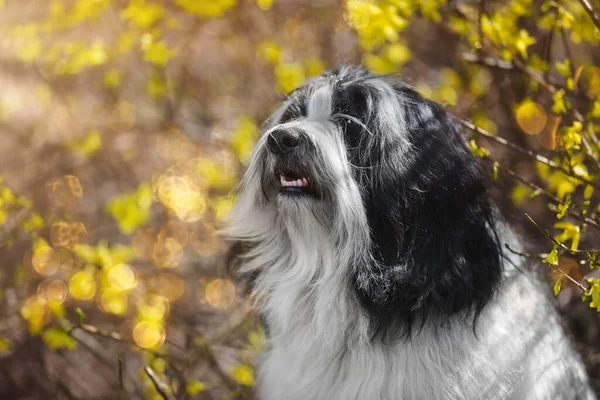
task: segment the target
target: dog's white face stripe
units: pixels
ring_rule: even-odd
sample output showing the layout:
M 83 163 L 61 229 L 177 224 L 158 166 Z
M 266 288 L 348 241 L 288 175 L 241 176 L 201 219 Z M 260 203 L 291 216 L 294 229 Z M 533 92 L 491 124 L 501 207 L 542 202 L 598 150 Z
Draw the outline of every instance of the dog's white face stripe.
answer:
M 325 84 L 314 91 L 310 97 L 308 102 L 307 113 L 307 118 L 315 120 L 326 119 L 330 117 L 332 113 L 332 97 L 331 88 L 330 84 Z

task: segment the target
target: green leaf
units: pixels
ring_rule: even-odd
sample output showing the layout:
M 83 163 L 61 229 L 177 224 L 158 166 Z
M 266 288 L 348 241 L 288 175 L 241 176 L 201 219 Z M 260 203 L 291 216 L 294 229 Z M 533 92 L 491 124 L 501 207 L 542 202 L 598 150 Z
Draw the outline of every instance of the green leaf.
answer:
M 70 350 L 76 349 L 77 345 L 76 341 L 67 333 L 63 330 L 55 328 L 48 328 L 43 332 L 42 337 L 43 340 L 51 350 L 56 350 L 64 348 Z
M 238 383 L 245 386 L 252 386 L 254 383 L 254 373 L 252 367 L 246 364 L 242 364 L 233 368 L 231 373 L 234 380 Z
M 570 61 L 571 60 L 567 59 L 563 62 L 565 63 L 557 62 L 555 63 L 556 69 L 557 67 L 558 72 L 566 78 L 570 77 Z
M 561 276 L 555 281 L 554 286 L 554 295 L 556 296 L 560 293 L 562 282 L 564 277 L 562 276 Z
M 0 351 L 2 351 L 10 349 L 12 345 L 10 341 L 5 337 L 4 336 L 0 336 Z
M 193 380 L 188 383 L 186 387 L 186 391 L 189 395 L 193 396 L 198 393 L 203 391 L 207 388 L 206 387 L 203 383 L 197 380 Z
M 76 316 L 77 314 L 79 324 L 81 324 L 84 322 L 85 316 L 84 312 L 83 311 L 80 307 L 77 307 L 75 310 Z
M 558 207 L 559 212 L 557 215 L 557 219 L 562 219 L 565 215 L 572 203 L 572 198 L 570 194 L 566 194 L 566 199 L 564 204 L 559 204 Z
M 596 278 L 588 278 L 587 280 L 590 285 L 590 289 L 585 293 L 586 297 L 591 297 L 592 299 L 590 303 L 590 308 L 596 308 L 597 311 L 600 312 L 600 279 Z
M 553 249 L 543 261 L 543 263 L 547 263 L 551 265 L 558 265 L 559 261 L 558 252 L 558 245 L 555 245 Z

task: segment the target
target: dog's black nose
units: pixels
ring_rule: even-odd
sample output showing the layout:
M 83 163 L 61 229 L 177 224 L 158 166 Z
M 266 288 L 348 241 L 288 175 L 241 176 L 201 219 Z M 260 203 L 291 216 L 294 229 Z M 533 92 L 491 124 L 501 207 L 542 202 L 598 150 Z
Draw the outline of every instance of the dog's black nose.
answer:
M 270 133 L 267 142 L 268 147 L 270 151 L 274 153 L 279 155 L 291 152 L 295 148 L 299 145 L 299 134 L 292 130 L 276 129 Z

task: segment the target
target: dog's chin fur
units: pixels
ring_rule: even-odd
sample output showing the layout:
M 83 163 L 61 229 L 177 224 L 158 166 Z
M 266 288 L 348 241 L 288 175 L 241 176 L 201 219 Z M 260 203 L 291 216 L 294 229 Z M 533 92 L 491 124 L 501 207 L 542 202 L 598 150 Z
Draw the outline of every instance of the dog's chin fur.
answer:
M 581 361 L 567 341 L 550 304 L 520 258 L 502 253 L 504 242 L 518 248 L 519 242 L 496 214 L 488 196 L 485 175 L 480 164 L 464 146 L 459 127 L 440 106 L 425 99 L 393 77 L 374 75 L 356 67 L 344 67 L 317 78 L 290 94 L 266 124 L 265 133 L 258 142 L 242 182 L 226 236 L 242 245 L 235 255 L 236 272 L 250 281 L 268 332 L 268 347 L 259 366 L 259 390 L 261 399 L 365 399 L 593 399 Z M 279 156 L 269 150 L 268 140 L 276 129 L 299 133 L 299 146 Z M 309 178 L 310 190 L 293 192 L 281 190 L 280 174 Z

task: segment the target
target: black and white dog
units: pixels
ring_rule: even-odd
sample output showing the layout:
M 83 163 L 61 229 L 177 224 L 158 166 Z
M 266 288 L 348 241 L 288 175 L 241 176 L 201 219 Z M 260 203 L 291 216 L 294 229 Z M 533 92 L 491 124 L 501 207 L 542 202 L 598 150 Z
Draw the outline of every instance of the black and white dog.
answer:
M 259 367 L 259 398 L 266 400 L 376 400 L 593 399 L 582 362 L 570 346 L 549 300 L 520 257 L 502 253 L 504 242 L 519 248 L 518 241 L 497 215 L 487 193 L 485 174 L 479 162 L 465 147 L 458 124 L 438 104 L 424 99 L 396 78 L 372 74 L 359 67 L 344 67 L 315 79 L 293 92 L 270 119 L 255 149 L 242 183 L 226 235 L 238 244 L 237 271 L 250 279 L 268 330 L 268 348 Z

